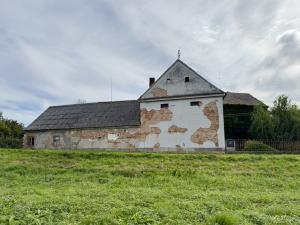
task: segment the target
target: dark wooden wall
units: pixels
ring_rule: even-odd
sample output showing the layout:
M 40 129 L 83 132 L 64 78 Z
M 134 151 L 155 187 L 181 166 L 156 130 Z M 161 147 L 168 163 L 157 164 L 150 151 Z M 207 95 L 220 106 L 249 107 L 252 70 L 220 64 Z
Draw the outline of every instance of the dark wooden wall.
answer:
M 224 118 L 225 138 L 228 139 L 246 139 L 250 138 L 248 130 L 249 130 L 251 123 L 251 114 L 253 110 L 253 106 L 239 105 L 224 105 Z

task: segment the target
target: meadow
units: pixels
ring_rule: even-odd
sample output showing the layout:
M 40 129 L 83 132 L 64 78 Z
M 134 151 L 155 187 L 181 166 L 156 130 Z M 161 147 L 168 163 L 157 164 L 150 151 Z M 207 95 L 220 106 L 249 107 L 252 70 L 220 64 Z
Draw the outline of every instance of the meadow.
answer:
M 23 150 L 1 149 L 0 154 L 0 224 L 97 224 L 104 224 L 113 225 L 122 224 L 139 225 L 162 224 L 179 225 L 198 224 L 213 225 L 256 224 L 260 225 L 267 224 L 300 224 L 300 155 L 284 155 L 210 154 L 206 153 L 200 154 L 143 153 L 123 152 L 48 150 Z

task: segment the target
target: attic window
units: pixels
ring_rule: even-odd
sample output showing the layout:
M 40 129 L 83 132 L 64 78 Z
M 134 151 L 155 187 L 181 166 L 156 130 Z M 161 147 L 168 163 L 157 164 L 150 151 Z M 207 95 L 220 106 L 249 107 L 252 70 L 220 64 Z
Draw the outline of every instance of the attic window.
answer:
M 185 82 L 189 82 L 190 80 L 190 78 L 189 77 L 185 77 Z
M 161 104 L 161 108 L 165 108 L 168 109 L 169 108 L 169 104 L 165 103 L 163 104 Z
M 169 78 L 167 78 L 167 82 L 168 82 L 172 79 Z

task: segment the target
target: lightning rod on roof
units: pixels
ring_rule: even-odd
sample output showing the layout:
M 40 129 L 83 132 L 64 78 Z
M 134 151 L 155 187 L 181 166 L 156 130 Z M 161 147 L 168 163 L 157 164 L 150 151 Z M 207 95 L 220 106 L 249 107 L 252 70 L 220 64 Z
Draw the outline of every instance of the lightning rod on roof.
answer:
M 178 59 L 180 59 L 181 53 L 179 48 L 178 51 Z

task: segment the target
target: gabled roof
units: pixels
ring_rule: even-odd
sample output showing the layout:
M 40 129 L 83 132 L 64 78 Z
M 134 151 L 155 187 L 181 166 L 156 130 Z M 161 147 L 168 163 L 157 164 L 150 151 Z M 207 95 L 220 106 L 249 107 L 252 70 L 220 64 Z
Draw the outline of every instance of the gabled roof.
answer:
M 26 126 L 25 131 L 46 130 L 74 129 L 81 128 L 96 128 L 132 126 L 136 126 L 140 125 L 140 113 L 139 115 L 140 106 L 139 102 L 135 100 L 128 101 L 102 102 L 94 103 L 78 104 L 58 106 L 54 106 L 50 107 L 44 112 L 34 121 L 27 127 Z
M 224 95 L 224 92 L 215 86 L 200 75 L 187 65 L 178 59 L 162 74 L 159 78 L 139 99 L 140 100 L 160 99 L 176 97 L 192 96 L 213 95 Z M 188 76 L 189 82 L 185 82 L 186 77 Z
M 251 94 L 247 93 L 241 93 L 227 92 L 224 98 L 224 100 L 223 104 L 226 105 L 242 105 L 253 106 L 261 104 L 265 104 L 259 100 L 252 96 Z

